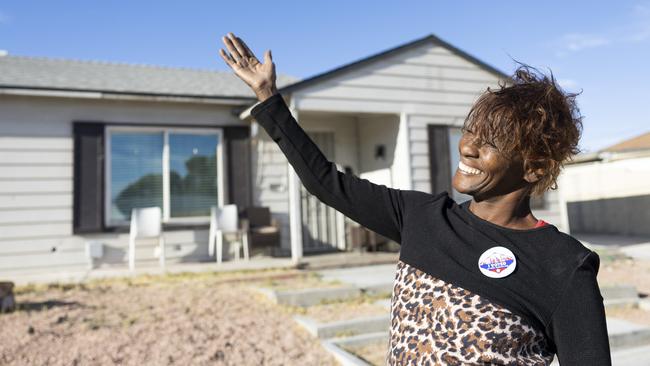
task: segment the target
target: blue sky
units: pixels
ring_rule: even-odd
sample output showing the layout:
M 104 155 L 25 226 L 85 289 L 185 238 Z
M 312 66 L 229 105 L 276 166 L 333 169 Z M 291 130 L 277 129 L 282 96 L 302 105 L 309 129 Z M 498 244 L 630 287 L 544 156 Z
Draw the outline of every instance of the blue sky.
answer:
M 317 1 L 125 1 L 121 0 L 105 1 L 4 1 L 0 0 L 0 48 L 13 55 L 40 56 L 226 70 L 217 52 L 222 34 L 232 31 L 242 36 L 259 56 L 267 48 L 272 49 L 278 72 L 301 77 L 307 77 L 432 33 L 507 73 L 515 69 L 513 58 L 541 68 L 550 68 L 568 91 L 584 90 L 578 100 L 584 119 L 583 149 L 592 151 L 650 130 L 650 73 L 646 67 L 650 62 L 650 1 L 553 1 L 533 2 L 511 1 L 343 1 L 339 0 Z

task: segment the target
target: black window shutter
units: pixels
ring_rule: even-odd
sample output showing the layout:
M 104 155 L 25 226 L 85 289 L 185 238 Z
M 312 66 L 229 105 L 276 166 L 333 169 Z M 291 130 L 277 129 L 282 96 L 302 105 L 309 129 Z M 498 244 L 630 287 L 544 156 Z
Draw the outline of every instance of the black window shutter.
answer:
M 100 123 L 78 122 L 73 122 L 74 150 L 73 207 L 73 233 L 86 233 L 99 232 L 104 229 L 104 124 Z
M 449 147 L 449 143 L 448 126 L 432 125 L 432 124 L 427 125 L 428 135 L 429 157 L 430 167 L 431 193 L 436 194 L 445 191 L 451 193 L 451 173 Z
M 251 205 L 252 201 L 251 176 L 251 162 L 250 129 L 248 126 L 227 126 L 223 128 L 224 130 L 224 135 L 226 151 L 226 169 L 228 188 L 228 194 L 227 203 L 232 203 L 237 204 L 240 215 L 246 207 Z

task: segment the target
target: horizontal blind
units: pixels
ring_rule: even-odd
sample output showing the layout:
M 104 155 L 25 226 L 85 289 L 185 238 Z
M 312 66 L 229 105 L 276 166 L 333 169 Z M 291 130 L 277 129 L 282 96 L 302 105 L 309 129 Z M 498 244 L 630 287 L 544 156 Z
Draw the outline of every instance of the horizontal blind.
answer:
M 170 176 L 170 217 L 174 218 L 183 217 L 209 216 L 211 206 L 218 204 L 217 155 L 217 147 L 220 142 L 218 134 L 198 134 L 169 132 Z
M 110 216 L 111 222 L 118 222 L 130 220 L 131 209 L 157 206 L 162 208 L 163 192 L 163 160 L 162 162 L 164 139 L 163 132 L 148 132 L 114 131 L 110 133 Z

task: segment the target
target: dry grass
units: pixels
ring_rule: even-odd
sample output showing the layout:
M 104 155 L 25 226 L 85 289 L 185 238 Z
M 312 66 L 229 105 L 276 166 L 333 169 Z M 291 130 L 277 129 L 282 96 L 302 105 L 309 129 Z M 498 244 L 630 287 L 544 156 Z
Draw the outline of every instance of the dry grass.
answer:
M 211 273 L 152 276 L 92 281 L 86 284 L 72 285 L 46 285 L 21 287 L 17 289 L 18 311 L 0 316 L 0 326 L 3 336 L 0 346 L 0 364 L 7 365 L 245 365 L 336 365 L 334 359 L 320 346 L 319 342 L 297 326 L 286 313 L 260 295 L 248 289 L 248 285 L 261 283 L 271 278 L 293 278 L 299 273 L 291 270 L 274 270 L 218 274 Z

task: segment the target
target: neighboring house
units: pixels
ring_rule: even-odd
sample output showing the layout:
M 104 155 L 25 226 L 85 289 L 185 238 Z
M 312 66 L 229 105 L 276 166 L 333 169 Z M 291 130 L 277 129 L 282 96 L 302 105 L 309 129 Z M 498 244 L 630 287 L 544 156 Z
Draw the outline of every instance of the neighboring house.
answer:
M 650 236 L 650 132 L 606 148 L 596 153 L 581 155 L 565 168 L 560 180 L 562 202 L 566 202 L 565 221 L 572 233 L 638 236 Z
M 0 57 L 0 258 L 0 276 L 25 271 L 85 269 L 85 242 L 103 242 L 105 250 L 99 264 L 124 266 L 128 238 L 128 217 L 131 208 L 157 205 L 163 208 L 169 261 L 207 261 L 207 215 L 210 204 L 267 205 L 282 225 L 281 251 L 298 259 L 304 254 L 346 248 L 345 225 L 351 221 L 307 194 L 274 141 L 248 116 L 254 100 L 252 93 L 230 73 L 108 63 L 5 56 Z M 291 78 L 279 77 L 281 91 L 304 128 L 330 159 L 341 168 L 380 184 L 398 188 L 436 192 L 450 189 L 451 176 L 458 161 L 457 145 L 462 124 L 475 98 L 487 88 L 509 79 L 504 74 L 432 35 L 293 84 Z M 138 257 L 152 261 L 153 244 L 139 246 L 143 252 Z

